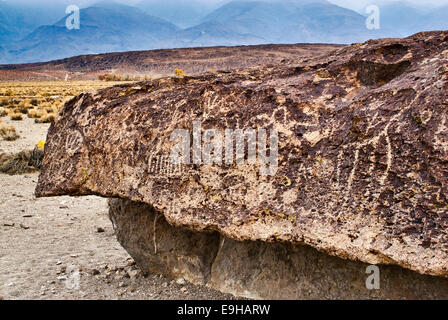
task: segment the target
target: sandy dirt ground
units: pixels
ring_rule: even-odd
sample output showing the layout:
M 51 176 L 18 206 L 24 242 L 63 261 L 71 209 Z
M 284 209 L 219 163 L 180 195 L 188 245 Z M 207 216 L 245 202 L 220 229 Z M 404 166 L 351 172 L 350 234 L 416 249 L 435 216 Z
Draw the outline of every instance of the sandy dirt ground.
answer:
M 129 299 L 148 300 L 171 299 L 233 299 L 232 296 L 222 294 L 206 287 L 191 285 L 182 280 L 174 281 L 159 275 L 143 274 L 135 265 L 131 258 L 116 240 L 111 223 L 108 218 L 106 199 L 94 197 L 71 198 L 67 197 L 36 199 L 34 192 L 38 177 L 38 173 L 32 174 L 12 176 L 0 174 L 0 299 Z M 0 152 L 18 152 L 24 149 L 32 149 L 37 142 L 45 139 L 49 124 L 35 124 L 31 119 L 15 122 L 3 118 L 3 122 L 14 125 L 21 136 L 19 140 L 12 142 L 0 141 Z

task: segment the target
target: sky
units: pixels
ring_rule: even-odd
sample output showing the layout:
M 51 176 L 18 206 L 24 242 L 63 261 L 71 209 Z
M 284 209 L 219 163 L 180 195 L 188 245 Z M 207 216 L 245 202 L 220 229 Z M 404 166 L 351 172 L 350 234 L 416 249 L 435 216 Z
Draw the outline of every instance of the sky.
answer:
M 352 9 L 352 10 L 361 11 L 369 5 L 374 4 L 372 5 L 377 5 L 403 2 L 409 4 L 413 6 L 443 6 L 448 5 L 448 0 L 390 0 L 330 0 L 328 1 L 340 6 Z
M 448 5 L 448 0 L 378 0 L 328 0 L 328 1 L 343 7 L 349 8 L 357 11 L 361 11 L 367 6 L 371 4 L 378 5 L 397 2 L 405 2 L 412 5 L 417 6 L 429 6 L 427 5 L 437 6 Z M 99 1 L 97 0 L 39 0 L 38 4 L 39 3 L 56 3 L 69 5 L 71 4 L 75 4 L 81 7 L 84 7 Z M 116 0 L 114 1 L 132 5 L 142 1 L 168 1 L 166 0 Z M 36 0 L 0 0 L 0 1 L 14 3 L 28 3 L 36 5 Z M 211 2 L 220 3 L 231 1 L 229 0 L 195 0 L 209 3 Z M 281 0 L 261 0 L 264 1 L 283 1 Z

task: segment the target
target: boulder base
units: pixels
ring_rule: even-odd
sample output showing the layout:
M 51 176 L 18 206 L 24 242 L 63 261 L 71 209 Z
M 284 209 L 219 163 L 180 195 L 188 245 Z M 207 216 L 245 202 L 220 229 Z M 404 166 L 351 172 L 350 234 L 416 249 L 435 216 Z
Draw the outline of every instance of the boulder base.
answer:
M 366 286 L 368 264 L 333 257 L 307 246 L 298 246 L 290 244 L 247 241 L 241 242 L 229 239 L 217 233 L 202 233 L 182 228 L 170 226 L 163 215 L 147 204 L 112 198 L 109 202 L 110 208 L 110 217 L 116 230 L 119 241 L 144 271 L 162 274 L 174 278 L 183 278 L 195 284 L 207 285 L 222 292 L 248 298 L 265 299 L 448 299 L 448 279 L 424 275 L 396 266 L 380 266 L 380 290 L 368 290 Z

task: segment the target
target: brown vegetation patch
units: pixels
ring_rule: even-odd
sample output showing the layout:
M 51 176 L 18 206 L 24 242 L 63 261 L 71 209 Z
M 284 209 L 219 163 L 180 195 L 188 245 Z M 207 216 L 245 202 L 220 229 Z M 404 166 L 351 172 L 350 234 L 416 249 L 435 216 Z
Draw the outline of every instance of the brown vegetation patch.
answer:
M 16 129 L 12 126 L 5 125 L 0 122 L 0 137 L 1 137 L 5 140 L 9 141 L 13 141 L 17 140 L 20 136 L 17 134 Z
M 11 175 L 15 175 L 35 172 L 40 169 L 44 153 L 43 149 L 36 148 L 33 150 L 25 150 L 17 154 L 8 154 L 4 153 L 0 154 L 0 172 L 5 173 Z

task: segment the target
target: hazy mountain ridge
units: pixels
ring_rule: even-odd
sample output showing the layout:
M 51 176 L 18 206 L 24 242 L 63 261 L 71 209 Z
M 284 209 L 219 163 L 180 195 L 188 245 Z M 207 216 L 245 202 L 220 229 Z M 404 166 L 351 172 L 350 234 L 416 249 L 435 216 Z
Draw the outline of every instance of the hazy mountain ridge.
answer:
M 158 0 L 146 0 L 136 4 L 137 7 L 143 10 L 148 14 L 162 18 L 171 22 L 181 28 L 187 29 L 199 24 L 206 15 L 221 6 L 220 3 L 212 2 L 205 2 L 198 0 L 166 0 L 162 1 Z
M 103 4 L 81 9 L 81 29 L 68 30 L 65 25 L 66 16 L 53 25 L 40 27 L 17 43 L 10 46 L 8 61 L 11 59 L 26 62 L 52 60 L 82 54 L 92 54 L 108 52 L 140 50 L 151 48 L 164 47 L 167 39 L 174 37 L 179 28 L 173 24 L 160 18 L 151 16 L 134 7 L 119 5 L 106 5 Z
M 238 33 L 251 34 L 264 39 L 270 43 L 297 43 L 301 42 L 314 43 L 326 42 L 341 43 L 360 42 L 372 37 L 378 37 L 390 35 L 382 30 L 378 31 L 370 31 L 365 26 L 365 17 L 353 11 L 332 4 L 326 1 L 309 2 L 305 3 L 294 1 L 279 3 L 272 3 L 260 1 L 247 2 L 241 1 L 235 1 L 226 5 L 207 16 L 204 20 L 209 21 L 216 21 L 228 25 L 231 30 Z
M 12 4 L 4 2 L 0 2 L 0 45 L 4 46 L 6 42 L 14 42 L 19 40 L 24 37 L 38 27 L 44 24 L 53 23 L 60 19 L 61 13 L 65 11 L 65 7 L 57 4 L 51 7 L 45 7 L 38 4 L 32 4 L 25 7 L 23 4 Z
M 66 17 L 55 19 L 55 11 L 65 13 L 65 7 L 57 7 L 34 21 L 30 10 L 0 3 L 0 63 L 19 63 L 45 61 L 86 54 L 200 46 L 225 46 L 273 43 L 346 43 L 361 42 L 372 38 L 409 36 L 417 31 L 448 28 L 448 8 L 423 12 L 419 9 L 403 4 L 381 6 L 381 30 L 368 30 L 365 25 L 366 17 L 355 11 L 340 7 L 325 0 L 291 0 L 229 1 L 218 7 L 217 3 L 206 5 L 198 0 L 167 0 L 163 3 L 153 0 L 146 0 L 131 6 L 108 2 L 97 3 L 81 10 L 81 30 L 68 30 L 65 26 Z M 58 21 L 54 24 L 40 25 L 43 21 L 52 21 Z

